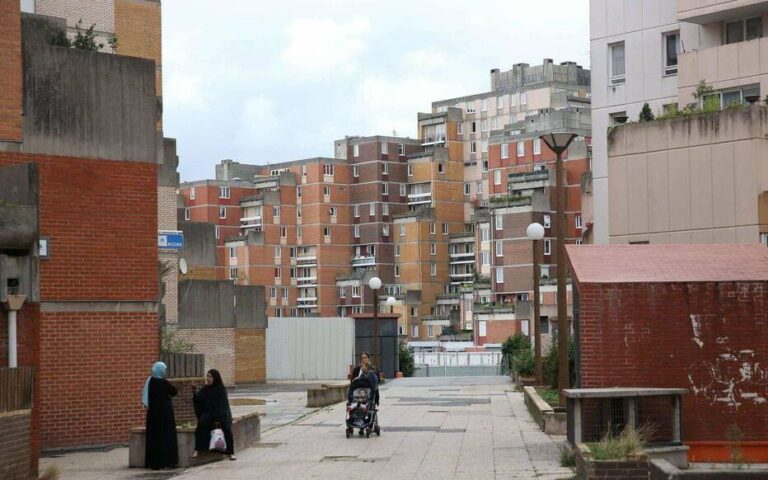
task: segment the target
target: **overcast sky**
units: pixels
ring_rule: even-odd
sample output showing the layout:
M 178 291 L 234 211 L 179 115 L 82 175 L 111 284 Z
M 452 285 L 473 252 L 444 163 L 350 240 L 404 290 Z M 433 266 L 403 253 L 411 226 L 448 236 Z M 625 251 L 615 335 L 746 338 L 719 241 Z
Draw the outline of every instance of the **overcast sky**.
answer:
M 489 70 L 495 68 L 508 69 L 517 62 L 540 64 L 543 58 L 553 58 L 556 63 L 570 59 L 589 68 L 589 0 L 283 0 L 165 0 L 163 8 L 164 135 L 177 138 L 182 181 L 214 178 L 214 165 L 224 158 L 261 164 L 333 155 L 333 141 L 348 135 L 400 135 L 416 137 L 416 112 L 429 111 L 431 102 L 490 90 Z

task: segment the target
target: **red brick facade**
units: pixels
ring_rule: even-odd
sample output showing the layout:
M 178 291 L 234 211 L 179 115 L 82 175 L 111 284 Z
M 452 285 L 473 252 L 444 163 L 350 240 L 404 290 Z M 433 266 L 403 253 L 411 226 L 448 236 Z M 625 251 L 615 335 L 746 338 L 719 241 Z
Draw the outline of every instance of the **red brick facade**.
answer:
M 2 417 L 2 436 L 0 436 L 0 477 L 4 480 L 29 480 L 30 465 L 33 457 L 28 446 L 31 435 L 31 415 L 29 410 L 4 413 Z
M 18 1 L 4 1 L 0 2 L 0 62 L 0 141 L 21 141 L 22 101 L 22 70 L 20 4 Z
M 159 352 L 158 318 L 150 306 L 158 300 L 157 246 L 157 166 L 152 163 L 115 161 L 6 153 L 0 153 L 0 167 L 11 164 L 33 162 L 39 165 L 40 193 L 40 234 L 50 237 L 50 259 L 40 261 L 40 305 L 26 306 L 19 315 L 19 364 L 37 366 L 33 428 L 39 431 L 40 447 L 45 448 L 106 444 L 127 441 L 129 428 L 143 422 L 139 397 L 142 385 Z M 116 301 L 127 302 L 150 302 L 145 312 L 114 312 Z M 7 341 L 0 342 L 0 362 L 7 362 Z M 7 329 L 5 315 L 0 317 L 0 336 L 5 336 Z M 107 302 L 102 312 L 96 304 L 84 302 Z

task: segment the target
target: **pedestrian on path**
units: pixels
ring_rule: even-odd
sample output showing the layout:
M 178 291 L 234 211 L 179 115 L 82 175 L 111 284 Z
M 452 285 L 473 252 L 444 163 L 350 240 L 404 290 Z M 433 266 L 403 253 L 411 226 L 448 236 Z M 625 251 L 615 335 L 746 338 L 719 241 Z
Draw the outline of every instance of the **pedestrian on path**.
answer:
M 142 394 L 142 402 L 147 410 L 146 423 L 145 466 L 154 470 L 165 468 L 175 468 L 178 464 L 178 453 L 175 417 L 172 402 L 172 397 L 178 394 L 176 389 L 166 378 L 167 366 L 162 362 L 156 362 L 151 369 L 151 375 L 145 383 Z
M 195 435 L 195 450 L 192 457 L 196 458 L 201 451 L 209 451 L 210 440 L 212 431 L 219 428 L 223 431 L 226 444 L 226 452 L 231 460 L 236 460 L 234 453 L 234 446 L 232 430 L 232 416 L 226 389 L 223 383 L 221 375 L 217 369 L 210 369 L 206 375 L 206 385 L 194 392 L 194 406 L 196 415 L 198 419 Z
M 367 351 L 360 352 L 360 364 L 354 368 L 350 380 L 353 381 L 356 379 L 366 376 L 374 387 L 374 401 L 377 406 L 379 403 L 379 394 L 378 389 L 379 377 L 377 372 L 370 362 L 370 356 Z M 348 403 L 352 404 L 352 390 L 350 386 L 348 394 Z

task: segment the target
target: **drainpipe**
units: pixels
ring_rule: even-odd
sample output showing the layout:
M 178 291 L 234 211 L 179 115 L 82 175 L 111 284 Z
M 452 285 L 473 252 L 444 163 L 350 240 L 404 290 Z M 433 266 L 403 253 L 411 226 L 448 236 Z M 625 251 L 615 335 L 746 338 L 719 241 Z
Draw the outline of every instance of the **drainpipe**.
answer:
M 18 366 L 17 355 L 17 313 L 21 308 L 26 298 L 26 295 L 15 294 L 17 295 L 7 295 L 7 301 L 2 304 L 7 311 L 8 325 L 8 368 L 15 368 Z

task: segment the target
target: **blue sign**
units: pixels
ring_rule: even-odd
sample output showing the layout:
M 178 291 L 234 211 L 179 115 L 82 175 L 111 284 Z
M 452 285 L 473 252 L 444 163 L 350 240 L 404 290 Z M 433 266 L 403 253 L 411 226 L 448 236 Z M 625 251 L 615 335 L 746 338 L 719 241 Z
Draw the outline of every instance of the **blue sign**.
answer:
M 179 250 L 183 248 L 184 242 L 183 233 L 179 231 L 160 231 L 158 234 L 158 247 L 161 249 L 175 250 Z

